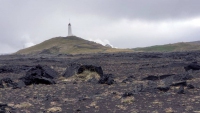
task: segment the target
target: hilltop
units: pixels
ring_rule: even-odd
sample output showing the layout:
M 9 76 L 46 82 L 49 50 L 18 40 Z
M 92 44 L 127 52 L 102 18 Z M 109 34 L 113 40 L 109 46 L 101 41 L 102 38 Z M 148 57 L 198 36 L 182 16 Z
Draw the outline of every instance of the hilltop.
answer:
M 58 37 L 52 38 L 34 46 L 17 51 L 16 54 L 76 54 L 93 53 L 102 53 L 113 52 L 130 51 L 130 50 L 121 49 L 117 49 L 102 45 L 91 41 L 85 40 L 81 38 L 74 36 L 69 36 L 65 37 Z

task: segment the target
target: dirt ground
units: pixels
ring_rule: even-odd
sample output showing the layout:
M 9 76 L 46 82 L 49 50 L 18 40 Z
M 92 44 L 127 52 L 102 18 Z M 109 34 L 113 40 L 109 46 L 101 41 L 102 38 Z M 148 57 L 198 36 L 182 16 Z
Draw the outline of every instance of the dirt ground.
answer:
M 200 64 L 200 51 L 193 51 L 191 52 L 182 52 L 160 53 L 134 53 L 94 54 L 64 55 L 65 54 L 53 55 L 6 55 L 0 56 L 0 79 L 8 77 L 17 82 L 19 78 L 24 76 L 29 69 L 39 64 L 48 66 L 59 73 L 59 77 L 55 79 L 56 83 L 51 85 L 40 84 L 36 84 L 14 89 L 10 87 L 0 88 L 0 105 L 2 112 L 15 113 L 52 113 L 50 112 L 59 113 L 95 113 L 93 112 L 102 113 L 200 113 L 200 70 L 191 70 L 187 71 L 183 68 L 191 63 Z M 110 85 L 84 81 L 75 81 L 62 76 L 67 68 L 69 68 L 71 63 L 76 63 L 84 65 L 88 65 L 101 66 L 104 74 L 112 74 L 114 77 L 115 83 Z M 174 78 L 179 76 L 183 77 L 179 81 L 168 77 L 162 79 L 163 75 L 169 75 Z M 154 80 L 146 79 L 145 78 L 150 76 L 158 77 L 159 79 Z M 2 108 L 2 104 L 8 105 Z M 170 88 L 166 90 L 162 90 L 165 88 Z M 4 69 L 6 65 L 8 68 Z M 167 82 L 171 82 L 168 85 Z

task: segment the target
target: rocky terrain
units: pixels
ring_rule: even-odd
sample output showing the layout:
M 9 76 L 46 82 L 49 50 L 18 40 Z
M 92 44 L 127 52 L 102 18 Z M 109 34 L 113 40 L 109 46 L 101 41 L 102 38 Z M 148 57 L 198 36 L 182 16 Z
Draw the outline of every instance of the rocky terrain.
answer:
M 192 51 L 188 52 L 153 53 L 116 53 L 82 54 L 73 55 L 65 54 L 53 55 L 49 54 L 25 55 L 4 55 L 0 56 L 0 113 L 72 113 L 95 113 L 93 112 L 102 113 L 200 113 L 200 51 Z

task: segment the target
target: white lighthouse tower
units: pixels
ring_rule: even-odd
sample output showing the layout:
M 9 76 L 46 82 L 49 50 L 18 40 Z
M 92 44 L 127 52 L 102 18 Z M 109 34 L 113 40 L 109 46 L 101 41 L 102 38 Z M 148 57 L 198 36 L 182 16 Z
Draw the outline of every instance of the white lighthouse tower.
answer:
M 68 27 L 68 36 L 72 36 L 72 32 L 71 25 L 69 22 Z

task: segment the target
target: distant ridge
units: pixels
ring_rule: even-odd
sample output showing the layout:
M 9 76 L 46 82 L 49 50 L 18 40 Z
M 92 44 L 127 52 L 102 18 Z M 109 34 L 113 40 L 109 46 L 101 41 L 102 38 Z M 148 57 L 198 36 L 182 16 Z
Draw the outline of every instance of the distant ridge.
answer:
M 45 41 L 41 43 L 31 47 L 20 50 L 15 54 L 80 54 L 89 53 L 93 53 L 106 52 L 104 53 L 111 52 L 117 52 L 128 51 L 132 51 L 130 50 L 122 49 L 118 49 L 107 47 L 97 43 L 91 41 L 85 40 L 81 38 L 74 36 L 68 36 L 66 37 L 56 37 Z
M 28 48 L 22 49 L 16 52 L 15 54 L 79 54 L 98 53 L 105 53 L 124 52 L 168 52 L 183 51 L 187 51 L 200 50 L 200 41 L 188 42 L 182 42 L 171 44 L 162 45 L 158 45 L 147 47 L 140 48 L 126 49 L 119 49 L 113 48 L 110 46 L 104 46 L 98 43 L 90 41 L 74 36 L 69 36 L 65 37 L 58 37 L 52 38 L 34 46 Z
M 200 50 L 200 41 L 195 41 L 193 42 L 182 42 L 171 44 L 162 45 L 158 45 L 147 47 L 140 48 L 136 48 L 132 49 L 135 51 L 148 52 L 167 52 L 182 51 L 189 51 L 196 50 Z

